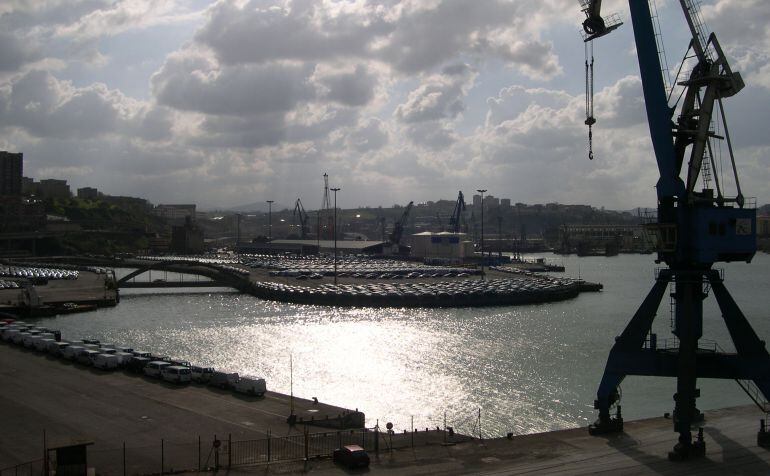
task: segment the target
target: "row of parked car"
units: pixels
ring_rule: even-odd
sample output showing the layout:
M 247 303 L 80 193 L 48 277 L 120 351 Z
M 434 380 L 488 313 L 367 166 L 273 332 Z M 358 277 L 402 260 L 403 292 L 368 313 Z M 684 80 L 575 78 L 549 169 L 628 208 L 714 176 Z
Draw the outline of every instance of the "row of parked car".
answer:
M 129 347 L 106 343 L 93 339 L 69 341 L 62 340 L 60 331 L 34 326 L 25 322 L 11 319 L 1 319 L 0 324 L 0 339 L 6 342 L 75 362 L 107 371 L 124 370 L 177 384 L 184 384 L 195 382 L 224 389 L 230 389 L 240 393 L 261 396 L 266 392 L 266 384 L 264 379 L 255 377 L 241 376 L 237 373 L 218 371 L 213 368 L 192 365 L 188 362 L 154 354 Z

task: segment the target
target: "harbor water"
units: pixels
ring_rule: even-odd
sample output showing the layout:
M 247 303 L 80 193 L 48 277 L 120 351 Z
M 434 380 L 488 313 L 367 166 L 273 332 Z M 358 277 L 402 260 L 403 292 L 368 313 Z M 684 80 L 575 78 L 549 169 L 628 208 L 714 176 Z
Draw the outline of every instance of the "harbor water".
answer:
M 118 307 L 40 320 L 42 325 L 62 330 L 64 339 L 90 337 L 185 359 L 201 365 L 265 377 L 270 391 L 291 392 L 290 358 L 293 362 L 293 394 L 364 411 L 370 426 L 392 422 L 398 430 L 442 426 L 444 422 L 462 432 L 479 434 L 479 426 L 484 437 L 529 433 L 588 425 L 596 416 L 592 403 L 611 346 L 654 283 L 654 255 L 622 255 L 609 258 L 542 255 L 549 263 L 565 265 L 567 272 L 557 274 L 604 283 L 604 290 L 561 302 L 526 306 L 452 309 L 341 308 L 275 303 L 223 290 L 173 294 L 134 290 L 124 292 Z M 770 338 L 770 255 L 758 254 L 752 263 L 723 264 L 726 285 L 761 338 Z M 626 419 L 659 416 L 672 410 L 675 379 L 629 376 L 622 386 L 623 415 Z M 699 406 L 702 410 L 751 403 L 734 381 L 701 380 Z M 705 302 L 704 339 L 716 340 L 723 349 L 733 348 L 712 294 Z M 653 328 L 661 340 L 670 336 L 670 304 L 666 295 Z

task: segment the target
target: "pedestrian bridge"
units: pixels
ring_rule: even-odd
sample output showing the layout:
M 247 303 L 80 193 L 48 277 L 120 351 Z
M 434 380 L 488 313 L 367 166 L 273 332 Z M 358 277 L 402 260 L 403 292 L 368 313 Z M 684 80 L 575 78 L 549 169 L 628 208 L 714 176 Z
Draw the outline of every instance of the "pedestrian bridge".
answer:
M 233 270 L 225 268 L 220 265 L 179 260 L 163 260 L 165 261 L 134 262 L 131 267 L 138 268 L 116 281 L 116 287 L 121 288 L 168 288 L 191 287 L 231 287 L 242 291 L 249 286 L 249 280 L 247 275 L 240 274 Z M 167 280 L 165 272 L 175 272 L 180 274 L 201 276 L 211 279 L 206 281 L 180 280 Z M 152 279 L 152 272 L 163 271 L 164 278 Z M 148 275 L 148 281 L 135 281 L 136 277 Z

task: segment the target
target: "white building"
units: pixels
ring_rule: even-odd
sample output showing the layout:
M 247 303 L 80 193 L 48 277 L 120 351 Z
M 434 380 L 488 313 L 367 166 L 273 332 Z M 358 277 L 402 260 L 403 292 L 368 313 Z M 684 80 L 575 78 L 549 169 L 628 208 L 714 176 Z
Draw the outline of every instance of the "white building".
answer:
M 435 259 L 445 260 L 454 263 L 462 262 L 465 258 L 473 256 L 474 248 L 472 241 L 470 241 L 465 233 L 461 233 L 441 232 L 437 233 L 429 232 L 422 232 L 411 236 L 412 247 L 411 252 L 411 256 L 430 260 Z

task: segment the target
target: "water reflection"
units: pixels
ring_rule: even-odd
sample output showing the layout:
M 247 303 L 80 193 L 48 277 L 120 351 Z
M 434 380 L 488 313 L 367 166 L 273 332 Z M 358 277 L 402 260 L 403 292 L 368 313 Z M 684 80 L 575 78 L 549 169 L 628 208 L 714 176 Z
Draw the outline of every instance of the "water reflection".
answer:
M 450 425 L 475 432 L 478 408 L 482 408 L 482 425 L 485 436 L 531 432 L 584 425 L 595 417 L 592 402 L 613 338 L 620 332 L 652 284 L 653 267 L 649 256 L 622 256 L 614 258 L 587 258 L 579 260 L 582 277 L 604 282 L 606 291 L 565 302 L 520 307 L 448 310 L 331 308 L 268 302 L 237 294 L 197 294 L 126 297 L 117 308 L 55 318 L 44 324 L 61 329 L 66 337 L 94 337 L 183 358 L 197 363 L 265 377 L 270 389 L 289 393 L 289 355 L 294 355 L 294 394 L 366 411 L 368 423 L 392 421 L 398 429 L 408 428 L 412 416 L 418 428 L 442 426 L 445 411 Z M 770 335 L 769 321 L 755 318 L 768 309 L 770 286 L 764 278 L 770 269 L 770 259 L 762 254 L 753 265 L 730 265 L 727 282 L 762 338 Z M 655 416 L 672 409 L 673 379 L 629 378 L 624 385 L 624 414 L 629 418 Z M 698 404 L 703 409 L 749 402 L 732 382 L 701 382 L 702 396 Z M 708 305 L 706 323 L 711 336 L 723 343 L 729 342 L 715 306 Z M 655 330 L 668 335 L 667 309 L 661 307 Z M 578 260 L 572 257 L 564 262 L 575 278 Z

